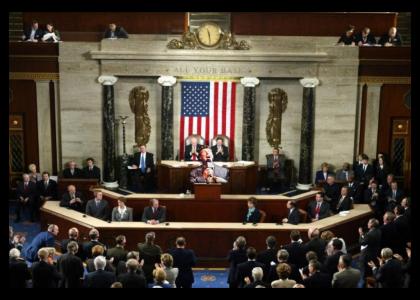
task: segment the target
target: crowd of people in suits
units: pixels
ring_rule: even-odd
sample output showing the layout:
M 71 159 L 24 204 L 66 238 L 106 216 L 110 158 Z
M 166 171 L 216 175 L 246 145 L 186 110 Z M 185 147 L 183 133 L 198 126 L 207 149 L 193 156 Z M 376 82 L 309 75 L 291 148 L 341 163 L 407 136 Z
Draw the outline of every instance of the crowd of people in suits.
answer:
M 343 45 L 362 46 L 360 47 L 369 46 L 380 46 L 384 47 L 401 46 L 402 42 L 401 36 L 398 31 L 396 27 L 390 27 L 387 33 L 383 34 L 378 40 L 375 37 L 371 32 L 370 27 L 365 27 L 359 32 L 355 34 L 355 26 L 350 25 L 348 29 L 341 35 L 336 45 Z

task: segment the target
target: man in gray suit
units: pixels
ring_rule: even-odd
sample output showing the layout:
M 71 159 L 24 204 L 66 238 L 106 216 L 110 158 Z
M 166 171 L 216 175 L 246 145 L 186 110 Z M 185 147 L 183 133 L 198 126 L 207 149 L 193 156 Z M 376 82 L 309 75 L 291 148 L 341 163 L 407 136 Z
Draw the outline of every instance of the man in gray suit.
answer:
M 190 183 L 212 183 L 217 182 L 222 183 L 226 183 L 228 178 L 228 169 L 224 167 L 217 165 L 213 163 L 213 154 L 210 148 L 205 148 L 200 151 L 200 158 L 202 165 L 197 168 L 193 169 L 190 173 Z
M 109 206 L 107 201 L 103 199 L 103 195 L 101 191 L 96 191 L 94 192 L 95 198 L 93 199 L 88 201 L 86 207 L 86 214 L 96 218 L 101 219 L 106 221 L 109 220 Z
M 354 175 L 354 171 L 350 169 L 350 164 L 346 162 L 345 164 L 344 162 L 342 169 L 337 171 L 336 176 L 336 180 L 340 181 L 344 181 L 347 182 L 349 177 L 349 176 Z
M 352 258 L 350 254 L 345 254 L 340 256 L 338 266 L 338 272 L 334 273 L 332 281 L 332 288 L 357 288 L 359 282 L 361 278 L 361 272 L 358 270 L 351 267 Z
M 267 189 L 276 192 L 283 192 L 284 188 L 285 174 L 285 164 L 286 158 L 282 150 L 278 148 L 273 148 L 272 154 L 266 155 L 267 163 L 267 175 L 268 185 Z

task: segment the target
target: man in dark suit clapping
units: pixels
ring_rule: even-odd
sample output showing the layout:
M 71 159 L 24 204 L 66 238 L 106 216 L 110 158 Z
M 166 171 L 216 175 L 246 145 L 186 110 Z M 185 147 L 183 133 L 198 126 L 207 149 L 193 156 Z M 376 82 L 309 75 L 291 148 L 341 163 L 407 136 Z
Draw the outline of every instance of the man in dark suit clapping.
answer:
M 186 242 L 184 237 L 178 237 L 176 240 L 176 248 L 169 251 L 173 258 L 173 267 L 178 268 L 179 272 L 175 282 L 177 288 L 191 288 L 194 282 L 194 278 L 192 270 L 196 263 L 196 257 L 194 251 L 190 249 L 185 249 Z
M 155 199 L 151 199 L 150 201 L 150 205 L 144 208 L 144 209 L 142 217 L 142 221 L 149 224 L 155 224 L 164 223 L 166 219 L 166 208 L 159 205 L 159 200 Z
M 101 191 L 96 191 L 94 192 L 95 198 L 93 199 L 88 201 L 86 207 L 86 214 L 99 219 L 106 220 L 104 221 L 109 220 L 110 217 L 109 212 L 109 207 L 108 202 L 109 201 L 103 200 L 103 195 Z
M 103 256 L 97 256 L 94 260 L 95 272 L 88 273 L 85 277 L 84 282 L 84 286 L 87 288 L 110 288 L 111 286 L 116 280 L 115 274 L 111 272 L 105 271 L 106 261 L 105 257 Z
M 236 281 L 238 285 L 238 287 L 243 288 L 246 284 L 247 283 L 243 280 L 247 277 L 252 278 L 252 271 L 255 267 L 259 267 L 264 268 L 263 264 L 256 261 L 256 259 L 257 253 L 255 248 L 254 247 L 250 247 L 247 249 L 247 253 L 248 261 L 241 263 L 237 265 L 236 276 Z
M 223 139 L 219 137 L 219 138 L 216 139 L 216 145 L 212 146 L 211 149 L 213 153 L 213 157 L 214 157 L 213 161 L 218 161 L 227 162 L 229 159 L 229 151 L 227 146 L 223 145 Z
M 199 159 L 199 155 L 200 151 L 204 148 L 204 145 L 198 144 L 198 141 L 196 137 L 191 137 L 190 142 L 192 143 L 191 144 L 186 146 L 185 149 L 184 157 L 185 161 L 198 161 Z

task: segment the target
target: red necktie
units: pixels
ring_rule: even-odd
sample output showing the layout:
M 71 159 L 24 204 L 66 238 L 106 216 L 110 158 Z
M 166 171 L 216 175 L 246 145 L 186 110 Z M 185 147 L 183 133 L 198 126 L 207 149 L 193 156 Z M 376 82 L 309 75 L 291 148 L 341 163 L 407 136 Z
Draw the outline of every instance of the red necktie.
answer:
M 316 215 L 318 215 L 320 211 L 320 205 L 322 204 L 318 203 L 315 210 Z

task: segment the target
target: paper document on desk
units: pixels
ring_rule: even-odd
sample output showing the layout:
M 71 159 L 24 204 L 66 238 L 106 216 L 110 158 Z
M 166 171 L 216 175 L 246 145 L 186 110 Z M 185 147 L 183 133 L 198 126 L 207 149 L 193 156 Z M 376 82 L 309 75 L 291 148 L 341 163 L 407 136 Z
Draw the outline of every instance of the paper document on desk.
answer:
M 127 166 L 127 169 L 131 170 L 134 169 L 132 166 Z
M 367 248 L 369 246 L 367 245 L 362 245 L 360 248 L 361 251 Z

